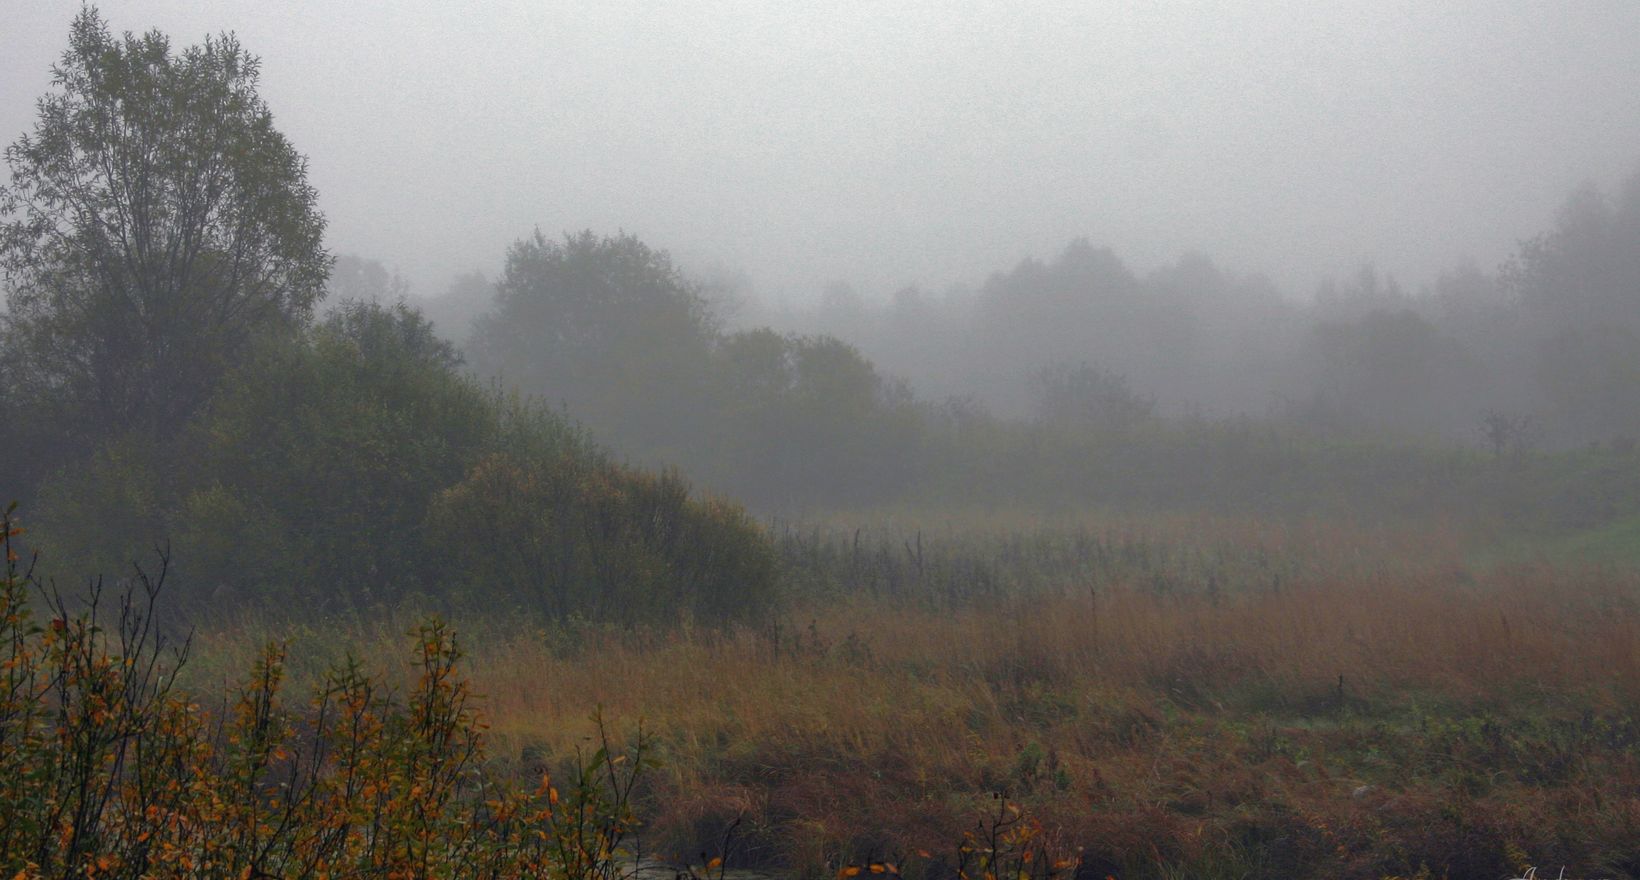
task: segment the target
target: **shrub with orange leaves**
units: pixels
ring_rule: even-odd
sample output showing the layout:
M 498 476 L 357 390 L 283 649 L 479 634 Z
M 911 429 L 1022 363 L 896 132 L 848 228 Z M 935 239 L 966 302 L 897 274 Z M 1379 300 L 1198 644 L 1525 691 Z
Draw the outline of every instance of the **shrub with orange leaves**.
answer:
M 134 587 L 119 595 L 112 624 L 99 584 L 80 602 L 68 601 L 20 566 L 11 541 L 21 532 L 8 512 L 0 531 L 8 557 L 0 597 L 0 876 L 23 878 L 311 877 L 612 879 L 630 857 L 625 845 L 638 824 L 630 804 L 636 778 L 646 764 L 642 731 L 630 754 L 615 754 L 607 744 L 576 764 L 564 795 L 546 779 L 531 792 L 485 774 L 482 728 L 456 664 L 462 655 L 448 626 L 430 621 L 416 632 L 417 682 L 401 701 L 351 661 L 332 671 L 308 707 L 293 708 L 283 701 L 284 648 L 269 644 L 223 712 L 213 715 L 173 687 L 189 643 L 173 647 L 161 636 L 152 612 L 165 578 L 165 559 L 154 575 L 138 569 Z M 27 602 L 31 589 L 44 594 L 49 620 L 37 624 Z

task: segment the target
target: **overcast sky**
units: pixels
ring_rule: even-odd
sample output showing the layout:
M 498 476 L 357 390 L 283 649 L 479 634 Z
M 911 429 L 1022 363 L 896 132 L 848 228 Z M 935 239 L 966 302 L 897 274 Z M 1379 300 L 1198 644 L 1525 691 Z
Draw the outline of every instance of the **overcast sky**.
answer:
M 263 59 L 263 91 L 280 127 L 306 155 L 330 223 L 330 247 L 396 264 L 428 294 L 459 270 L 496 270 L 508 243 L 534 229 L 628 229 L 691 265 L 741 268 L 764 293 L 804 299 L 835 278 L 877 294 L 913 281 L 935 288 L 1005 268 L 1027 254 L 1050 256 L 1077 235 L 1112 247 L 1139 271 L 1197 250 L 1240 272 L 1264 272 L 1297 296 L 1369 259 L 1414 287 L 1464 256 L 1492 268 L 1521 238 L 1543 229 L 1571 188 L 1586 179 L 1609 189 L 1640 165 L 1640 2 L 1198 2 L 729 2 L 335 2 L 132 2 L 101 5 L 116 30 L 162 28 L 179 46 L 227 29 Z M 0 136 L 7 144 L 28 127 L 79 4 L 60 0 L 0 0 Z

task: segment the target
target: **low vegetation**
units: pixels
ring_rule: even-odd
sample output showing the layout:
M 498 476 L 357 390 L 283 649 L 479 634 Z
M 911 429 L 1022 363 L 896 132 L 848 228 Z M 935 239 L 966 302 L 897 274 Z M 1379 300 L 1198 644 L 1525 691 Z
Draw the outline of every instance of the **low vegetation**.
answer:
M 28 531 L 7 515 L 0 609 L 0 878 L 532 877 L 608 880 L 654 867 L 636 841 L 679 870 L 775 869 L 804 879 L 1019 880 L 1197 877 L 1496 878 L 1564 865 L 1568 876 L 1640 876 L 1640 456 L 1633 257 L 1640 241 L 1640 177 L 1612 203 L 1586 193 L 1555 231 L 1523 244 L 1508 273 L 1454 276 L 1441 296 L 1415 302 L 1371 271 L 1307 312 L 1196 257 L 1142 280 L 1088 242 L 992 278 L 966 303 L 899 296 L 874 349 L 904 363 L 922 348 L 942 381 L 975 381 L 979 396 L 923 397 L 838 336 L 728 327 L 708 290 L 634 235 L 532 235 L 513 245 L 499 280 L 461 282 L 489 305 L 461 344 L 442 338 L 383 267 L 353 258 L 335 279 L 306 167 L 257 95 L 257 62 L 229 35 L 175 53 L 162 33 L 117 36 L 82 8 L 35 129 L 3 154 L 11 178 L 0 190 L 0 502 L 22 499 Z M 1087 353 L 1162 370 L 1149 385 L 1076 357 Z M 1227 395 L 1218 409 L 1156 399 L 1154 388 Z
M 364 607 L 418 597 L 425 605 L 500 604 L 550 616 L 670 616 L 684 610 L 727 620 L 755 613 L 773 599 L 773 563 L 767 539 L 737 504 L 696 497 L 681 476 L 643 472 L 618 464 L 561 416 L 531 402 L 483 388 L 454 369 L 460 359 L 412 309 L 353 303 L 297 338 L 269 340 L 223 377 L 216 395 L 174 439 L 159 443 L 131 434 L 106 444 L 81 468 L 56 472 L 39 486 L 39 514 L 28 540 L 51 557 L 58 572 L 78 579 L 124 570 L 162 545 L 172 547 L 179 604 L 190 612 L 225 605 L 299 602 L 319 608 Z
M 650 850 L 689 859 L 737 822 L 729 862 L 815 877 L 880 858 L 921 876 L 947 877 L 952 847 L 1002 792 L 1042 827 L 1043 844 L 1098 877 L 1517 877 L 1529 866 L 1567 866 L 1567 876 L 1633 876 L 1640 829 L 1640 716 L 1640 581 L 1631 570 L 1516 564 L 1477 567 L 1453 536 L 1201 521 L 1134 523 L 991 533 L 954 525 L 944 540 L 923 535 L 923 585 L 916 586 L 916 531 L 861 533 L 856 564 L 853 532 L 790 530 L 786 564 L 803 583 L 784 612 L 763 625 L 625 628 L 588 623 L 538 627 L 477 616 L 461 624 L 476 635 L 470 666 L 498 755 L 521 765 L 568 754 L 596 729 L 585 719 L 597 709 L 626 728 L 641 717 L 659 765 L 637 798 Z M 374 658 L 393 650 L 405 621 L 373 619 L 293 627 L 263 618 L 245 618 L 200 632 L 202 652 L 242 665 L 263 631 L 300 632 L 309 675 L 323 667 L 327 644 L 346 642 Z M 998 583 L 999 571 L 1032 575 Z
M 112 598 L 96 586 L 80 601 L 65 599 L 19 568 L 13 541 L 21 532 L 7 515 L 3 533 L 8 562 L 0 589 L 0 640 L 4 653 L 0 700 L 0 870 L 14 878 L 325 877 L 614 877 L 632 854 L 624 845 L 637 826 L 630 802 L 633 781 L 645 758 L 642 738 L 620 756 L 604 748 L 576 755 L 563 782 L 538 772 L 534 786 L 492 772 L 486 764 L 482 730 L 467 686 L 455 669 L 461 653 L 449 628 L 431 621 L 415 632 L 414 683 L 400 695 L 350 661 L 327 671 L 306 700 L 288 702 L 283 694 L 285 647 L 270 642 L 219 707 L 205 707 L 175 685 L 188 645 L 168 645 L 153 613 L 166 573 L 139 574 L 136 585 Z M 48 614 L 39 620 L 30 612 L 29 592 L 43 590 Z

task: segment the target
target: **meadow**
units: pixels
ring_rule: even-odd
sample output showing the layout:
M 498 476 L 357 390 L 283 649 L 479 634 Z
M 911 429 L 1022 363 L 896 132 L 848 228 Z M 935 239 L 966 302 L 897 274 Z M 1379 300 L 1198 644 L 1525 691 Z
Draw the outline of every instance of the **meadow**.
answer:
M 908 876 L 953 876 L 965 835 L 994 826 L 1000 797 L 1022 812 L 1042 861 L 1088 877 L 1503 877 L 1566 866 L 1568 877 L 1639 874 L 1640 806 L 1640 575 L 1621 566 L 1576 563 L 1522 549 L 1477 549 L 1477 535 L 1438 525 L 1403 530 L 1200 517 L 1045 517 L 985 513 L 922 519 L 903 512 L 873 528 L 849 529 L 840 520 L 774 527 L 787 589 L 780 613 L 762 622 L 724 626 L 705 619 L 631 626 L 570 620 L 541 626 L 525 615 L 471 614 L 456 617 L 496 771 L 521 777 L 565 762 L 605 729 L 620 748 L 641 725 L 656 763 L 633 797 L 647 851 L 679 866 L 725 855 L 729 865 L 804 877 L 832 876 L 854 865 L 888 864 Z M 289 637 L 292 676 L 315 678 L 350 646 L 367 668 L 393 670 L 415 616 L 403 611 L 297 624 L 260 615 L 218 620 L 196 634 L 196 682 L 230 678 L 265 636 Z
M 827 207 L 824 197 L 885 187 L 941 150 L 782 192 L 760 222 L 719 211 L 757 199 L 676 198 L 665 167 L 607 150 L 606 127 L 653 102 L 598 101 L 582 75 L 553 78 L 593 104 L 497 103 L 623 165 L 608 176 L 533 148 L 507 157 L 441 149 L 482 199 L 555 166 L 572 174 L 526 217 L 497 202 L 468 213 L 500 224 L 415 235 L 423 270 L 464 268 L 442 295 L 340 242 L 394 246 L 392 223 L 363 238 L 344 224 L 383 215 L 385 202 L 344 209 L 333 238 L 308 163 L 259 92 L 261 61 L 229 31 L 186 47 L 159 30 L 125 31 L 86 5 L 74 17 L 31 128 L 0 151 L 0 548 L 0 878 L 491 878 L 728 880 L 731 869 L 794 880 L 1099 880 L 1103 878 L 1362 878 L 1639 877 L 1640 859 L 1640 179 L 1573 190 L 1556 218 L 1491 269 L 1466 261 L 1414 289 L 1369 264 L 1308 294 L 1194 253 L 1140 270 L 1085 233 L 1063 191 L 1021 202 L 1034 249 L 1058 222 L 1072 238 L 1058 254 L 1017 258 L 1008 217 L 987 209 L 963 244 L 962 204 L 922 230 L 964 253 L 957 261 Z M 825 220 L 820 238 L 787 227 L 785 246 L 830 252 L 825 273 L 773 287 L 699 249 L 682 258 L 629 232 L 551 231 L 587 219 L 661 231 L 642 207 L 672 203 L 749 260 L 761 247 L 742 233 L 784 216 Z M 849 252 L 927 261 L 896 291 L 852 288 Z M 1368 254 L 1374 222 L 1328 184 L 1282 208 L 1339 202 Z M 560 197 L 630 180 L 633 196 L 593 210 Z M 1556 162 L 1554 175 L 1487 184 L 1503 205 L 1580 164 Z M 1341 255 L 1326 241 L 1296 234 L 1280 250 L 1318 263 Z M 1007 117 L 997 144 L 1023 143 L 1050 111 Z M 359 179 L 395 167 L 402 138 L 360 165 Z M 346 150 L 312 156 L 333 186 Z M 741 178 L 716 160 L 674 173 Z M 659 116 L 641 140 L 677 147 Z M 912 44 L 887 59 L 944 59 Z M 1083 156 L 1057 182 L 1100 171 Z M 1458 199 L 1443 185 L 1408 202 Z

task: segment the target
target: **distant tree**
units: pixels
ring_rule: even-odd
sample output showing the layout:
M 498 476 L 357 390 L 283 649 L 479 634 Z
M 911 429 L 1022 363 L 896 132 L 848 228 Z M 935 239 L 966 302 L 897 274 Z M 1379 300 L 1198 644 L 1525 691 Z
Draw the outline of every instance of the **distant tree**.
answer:
M 1311 339 L 1312 356 L 1319 365 L 1317 394 L 1348 424 L 1393 431 L 1425 432 L 1453 427 L 1449 422 L 1464 412 L 1450 407 L 1449 402 L 1467 391 L 1476 370 L 1473 359 L 1462 345 L 1415 312 L 1407 309 L 1396 311 L 1372 311 L 1354 320 L 1318 324 Z M 1458 427 L 1468 430 L 1467 415 L 1461 415 L 1464 420 Z
M 1073 367 L 1064 363 L 1056 363 L 1038 372 L 1033 380 L 1038 392 L 1037 417 L 1044 422 L 1068 423 L 1092 427 L 1121 429 L 1130 427 L 1153 416 L 1156 401 L 1133 392 L 1124 376 L 1100 370 L 1085 363 Z
M 910 483 L 917 470 L 915 459 L 921 441 L 922 417 L 905 386 L 884 380 L 857 349 L 831 336 L 782 335 L 766 328 L 727 335 L 717 346 L 719 400 L 712 460 L 720 481 L 740 495 L 767 505 L 795 507 L 805 503 L 853 503 L 887 498 Z
M 1501 273 L 1500 285 L 1515 299 L 1525 337 L 1516 347 L 1516 360 L 1527 366 L 1520 384 L 1535 386 L 1536 398 L 1530 405 L 1546 417 L 1544 426 L 1552 441 L 1564 444 L 1603 440 L 1615 435 L 1633 435 L 1640 425 L 1640 289 L 1640 172 L 1630 177 L 1613 198 L 1590 186 L 1581 187 L 1566 200 L 1551 230 L 1524 242 Z
M 1361 319 L 1374 313 L 1392 314 L 1409 311 L 1414 302 L 1394 277 L 1382 273 L 1372 263 L 1363 263 L 1352 276 L 1342 282 L 1332 279 L 1325 280 L 1316 291 L 1316 307 L 1325 320 L 1338 323 Z
M 1584 328 L 1600 324 L 1618 324 L 1640 331 L 1640 172 L 1630 178 L 1616 200 L 1609 199 L 1593 186 L 1581 187 L 1563 205 L 1553 229 L 1523 243 L 1504 271 L 1504 284 L 1541 322 L 1553 329 Z
M 1494 410 L 1487 410 L 1482 415 L 1481 431 L 1488 447 L 1496 457 L 1500 457 L 1506 452 L 1512 450 L 1518 455 L 1523 454 L 1530 446 L 1535 436 L 1535 423 L 1529 414 L 1515 414 Z
M 1171 338 L 1191 324 L 1146 294 L 1141 282 L 1108 247 L 1096 247 L 1084 239 L 1073 240 L 1053 261 L 1024 260 L 1010 271 L 992 276 L 979 291 L 973 323 L 972 351 L 964 356 L 973 383 L 997 412 L 1023 416 L 1039 369 L 1054 362 L 1077 362 L 1089 352 L 1097 352 L 1101 363 L 1125 370 L 1152 360 L 1156 350 L 1185 351 L 1188 343 L 1173 342 Z
M 11 289 L 5 339 L 8 379 L 83 436 L 142 427 L 157 435 L 175 430 L 208 396 L 217 378 L 258 331 L 306 323 L 331 265 L 321 242 L 324 225 L 303 159 L 277 129 L 257 90 L 259 63 L 228 34 L 173 54 L 168 38 L 157 31 L 115 38 L 94 8 L 85 8 L 73 21 L 69 47 L 54 69 L 54 89 L 39 100 L 37 126 L 4 151 L 11 182 L 0 189 L 0 264 Z
M 1538 388 L 1559 440 L 1587 440 L 1640 432 L 1640 336 L 1633 327 L 1615 321 L 1557 332 L 1538 344 L 1535 375 Z
M 347 301 L 381 303 L 390 303 L 405 299 L 409 293 L 409 283 L 395 270 L 391 270 L 380 261 L 351 254 L 337 256 L 328 278 L 325 295 L 327 306 Z
M 600 236 L 588 231 L 554 240 L 538 233 L 515 244 L 509 251 L 491 311 L 475 320 L 468 352 L 475 367 L 483 374 L 500 374 L 526 391 L 565 408 L 607 440 L 631 452 L 665 453 L 682 438 L 697 436 L 716 321 L 699 287 L 683 275 L 665 251 L 652 249 L 632 235 Z
M 816 328 L 819 333 L 839 338 L 856 339 L 868 331 L 873 321 L 868 305 L 858 291 L 845 281 L 832 281 L 823 288 L 815 315 Z
M 472 334 L 475 317 L 489 309 L 495 286 L 484 274 L 470 270 L 454 278 L 441 294 L 421 300 L 421 307 L 440 335 L 459 344 L 467 343 Z

